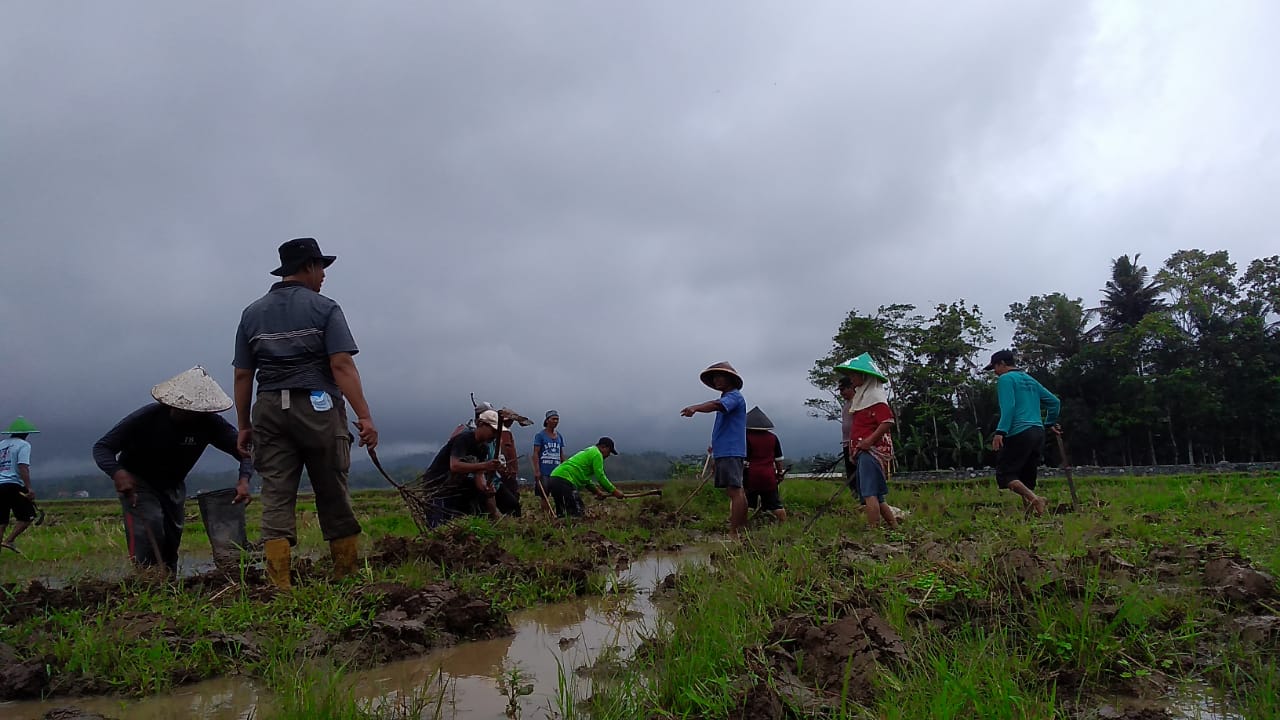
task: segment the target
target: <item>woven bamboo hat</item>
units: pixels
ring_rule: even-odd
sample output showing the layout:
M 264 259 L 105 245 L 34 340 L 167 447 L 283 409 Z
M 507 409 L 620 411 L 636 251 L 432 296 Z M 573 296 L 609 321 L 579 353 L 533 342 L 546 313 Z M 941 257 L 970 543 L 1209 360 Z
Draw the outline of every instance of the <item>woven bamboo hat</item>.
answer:
M 774 425 L 765 413 L 756 405 L 747 413 L 746 420 L 746 428 L 749 430 L 770 430 L 774 428 Z
M 153 387 L 152 398 L 169 407 L 193 412 L 210 413 L 219 413 L 233 407 L 233 401 L 202 366 L 197 366 Z
M 732 383 L 740 390 L 743 386 L 743 379 L 731 365 L 727 362 L 719 362 L 710 366 L 700 373 L 700 380 L 709 387 L 715 389 L 711 381 L 712 376 L 717 373 L 721 373 L 729 377 Z

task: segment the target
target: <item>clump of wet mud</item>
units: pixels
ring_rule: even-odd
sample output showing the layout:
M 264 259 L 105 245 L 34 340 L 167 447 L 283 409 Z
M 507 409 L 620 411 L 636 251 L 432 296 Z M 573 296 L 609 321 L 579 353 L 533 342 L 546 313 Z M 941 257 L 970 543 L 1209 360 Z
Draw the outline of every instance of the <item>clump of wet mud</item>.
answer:
M 1275 651 L 1280 648 L 1280 617 L 1274 616 L 1253 616 L 1236 618 L 1232 622 L 1231 629 L 1246 643 Z
M 869 703 L 875 696 L 881 666 L 897 666 L 907 661 L 906 648 L 897 632 L 871 608 L 857 608 L 835 622 L 819 624 L 809 615 L 797 614 L 778 619 L 763 645 L 748 651 L 748 665 L 753 681 L 742 693 L 740 706 L 734 717 L 754 720 L 762 718 L 810 717 L 832 706 L 841 695 L 851 700 Z
M 367 560 L 374 567 L 389 567 L 409 562 L 435 564 L 452 571 L 467 570 L 501 571 L 512 577 L 531 580 L 540 576 L 557 578 L 571 585 L 576 594 L 587 593 L 590 573 L 601 563 L 616 564 L 612 559 L 612 553 L 617 553 L 626 562 L 625 552 L 620 545 L 611 542 L 596 533 L 587 532 L 586 537 L 595 536 L 603 549 L 591 557 L 569 562 L 543 561 L 521 561 L 502 548 L 496 540 L 479 538 L 464 528 L 455 528 L 437 536 L 412 538 L 395 536 L 384 537 L 375 542 L 373 554 Z
M 351 628 L 334 638 L 327 637 L 315 644 L 330 648 L 327 653 L 340 662 L 365 667 L 422 654 L 435 647 L 451 645 L 463 640 L 482 640 L 508 635 L 514 632 L 505 615 L 497 611 L 487 599 L 464 592 L 449 583 L 438 583 L 422 588 L 413 588 L 399 583 L 386 582 L 360 588 L 355 600 L 372 605 L 376 613 L 370 625 Z
M 1080 597 L 1084 591 L 1084 586 L 1079 577 L 1068 572 L 1063 572 L 1053 565 L 1044 561 L 1034 552 L 1019 548 L 1015 548 L 995 555 L 991 559 L 995 580 L 1013 596 L 1036 597 L 1045 593 L 1056 593 L 1071 597 Z
M 1269 574 L 1256 570 L 1243 561 L 1223 557 L 1210 560 L 1204 565 L 1204 583 L 1219 597 L 1230 602 L 1249 605 L 1276 597 L 1276 580 Z
M 373 554 L 367 560 L 375 566 L 392 566 L 411 561 L 437 564 L 451 570 L 502 565 L 517 565 L 517 560 L 493 539 L 484 540 L 462 528 L 451 528 L 440 535 L 412 537 L 388 536 L 375 541 Z
M 13 647 L 0 644 L 0 700 L 15 700 L 39 698 L 48 685 L 49 679 L 46 660 L 50 658 L 37 658 L 24 661 Z
M 0 621 L 9 624 L 34 615 L 70 609 L 87 609 L 102 605 L 112 598 L 118 597 L 121 583 L 95 580 L 89 580 L 64 588 L 51 588 L 38 581 L 34 581 L 24 588 L 16 585 L 0 585 L 0 591 L 6 599 L 0 606 Z

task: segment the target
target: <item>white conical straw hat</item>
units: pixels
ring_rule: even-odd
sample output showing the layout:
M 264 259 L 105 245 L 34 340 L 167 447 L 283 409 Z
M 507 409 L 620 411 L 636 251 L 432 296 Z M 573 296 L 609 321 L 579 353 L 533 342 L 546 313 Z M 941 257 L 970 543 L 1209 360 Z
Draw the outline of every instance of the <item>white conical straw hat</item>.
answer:
M 225 411 L 233 406 L 233 401 L 210 375 L 199 365 L 155 386 L 152 391 L 153 398 L 165 405 L 177 409 L 198 412 L 216 413 Z

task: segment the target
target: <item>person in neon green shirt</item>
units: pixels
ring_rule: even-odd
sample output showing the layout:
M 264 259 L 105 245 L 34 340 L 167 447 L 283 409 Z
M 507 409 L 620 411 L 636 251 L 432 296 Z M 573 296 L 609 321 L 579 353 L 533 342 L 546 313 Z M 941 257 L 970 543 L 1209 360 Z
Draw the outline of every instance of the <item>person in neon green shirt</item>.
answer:
M 585 512 L 579 490 L 589 489 L 598 497 L 602 498 L 609 494 L 621 499 L 626 496 L 608 480 L 604 470 L 604 458 L 617 453 L 612 438 L 602 436 L 597 443 L 575 454 L 552 470 L 546 489 L 554 500 L 557 517 L 580 517 Z

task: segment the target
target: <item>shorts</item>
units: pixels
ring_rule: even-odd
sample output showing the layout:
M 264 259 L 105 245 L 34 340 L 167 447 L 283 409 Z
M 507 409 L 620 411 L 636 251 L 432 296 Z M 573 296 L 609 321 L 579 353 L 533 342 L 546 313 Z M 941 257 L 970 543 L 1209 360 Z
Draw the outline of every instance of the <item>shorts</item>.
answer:
M 11 513 L 19 522 L 31 522 L 36 518 L 35 504 L 25 495 L 25 485 L 7 482 L 0 484 L 0 524 L 7 524 Z
M 878 501 L 884 502 L 888 492 L 887 480 L 881 465 L 871 452 L 862 451 L 857 453 L 855 459 L 857 492 L 860 499 L 876 497 Z
M 759 504 L 761 510 L 771 512 L 784 509 L 780 496 L 780 491 L 776 488 L 768 491 L 754 491 L 750 490 L 746 491 L 747 504 L 749 509 L 753 509 Z
M 742 489 L 744 484 L 744 467 L 745 457 L 726 457 L 714 459 L 715 487 L 725 489 Z
M 1006 489 L 1013 480 L 1020 480 L 1029 490 L 1035 490 L 1038 470 L 1042 458 L 1045 433 L 1043 428 L 1033 427 L 1016 434 L 1005 437 L 997 458 L 996 473 L 997 484 L 1000 489 Z

